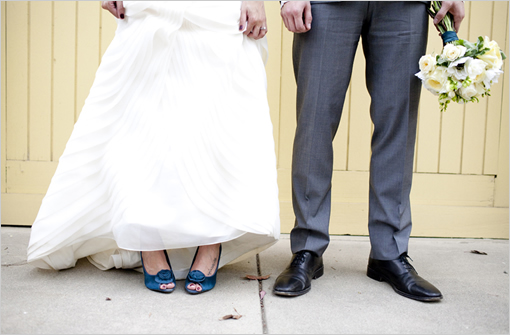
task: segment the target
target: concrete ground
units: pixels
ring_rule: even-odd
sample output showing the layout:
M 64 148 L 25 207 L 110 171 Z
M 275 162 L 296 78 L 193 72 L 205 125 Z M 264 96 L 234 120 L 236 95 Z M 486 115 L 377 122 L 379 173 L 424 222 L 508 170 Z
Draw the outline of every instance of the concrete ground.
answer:
M 218 271 L 218 281 L 214 290 L 195 296 L 185 293 L 183 280 L 178 282 L 176 291 L 167 295 L 147 290 L 143 283 L 143 274 L 130 270 L 98 270 L 85 259 L 80 260 L 75 268 L 57 272 L 37 269 L 26 264 L 26 250 L 30 232 L 29 228 L 1 227 L 2 270 L 1 275 L 1 332 L 5 334 L 47 333 L 56 334 L 158 334 L 270 333 L 322 334 L 331 333 L 372 333 L 419 334 L 432 333 L 461 334 L 509 334 L 509 240 L 411 238 L 409 253 L 418 272 L 442 291 L 444 299 L 437 303 L 421 303 L 397 295 L 388 284 L 369 279 L 365 274 L 369 247 L 368 237 L 334 236 L 324 256 L 325 272 L 323 277 L 313 281 L 311 291 L 304 296 L 293 298 L 276 297 L 271 291 L 276 278 L 290 260 L 289 235 L 283 235 L 278 243 L 256 257 L 224 267 Z M 251 281 L 240 278 L 248 274 L 271 275 L 266 281 Z M 239 319 L 218 320 L 227 314 L 242 315 Z M 471 252 L 483 251 L 486 255 Z

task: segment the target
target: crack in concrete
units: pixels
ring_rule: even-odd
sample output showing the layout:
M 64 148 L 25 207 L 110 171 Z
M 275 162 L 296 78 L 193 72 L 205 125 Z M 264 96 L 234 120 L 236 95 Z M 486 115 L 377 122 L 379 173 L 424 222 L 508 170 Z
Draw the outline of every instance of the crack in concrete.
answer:
M 262 328 L 263 334 L 268 334 L 267 320 L 266 317 L 263 299 L 264 298 L 260 299 L 263 288 L 262 280 L 258 280 L 259 288 L 259 297 L 260 301 L 261 313 Z M 256 257 L 257 268 L 257 272 L 258 276 L 262 276 L 261 271 L 259 254 L 257 254 Z
M 27 263 L 27 261 L 20 261 L 22 262 L 15 263 L 11 263 L 1 264 L 2 267 L 19 266 L 26 265 Z

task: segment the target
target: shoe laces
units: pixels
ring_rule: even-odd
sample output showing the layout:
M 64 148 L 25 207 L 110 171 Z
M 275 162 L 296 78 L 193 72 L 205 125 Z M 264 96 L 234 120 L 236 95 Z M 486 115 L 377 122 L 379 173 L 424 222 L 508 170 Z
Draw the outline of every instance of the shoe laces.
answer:
M 304 263 L 306 256 L 305 252 L 299 252 L 293 260 L 291 264 L 291 266 L 298 266 Z
M 407 270 L 412 270 L 416 271 L 413 266 L 409 263 L 408 259 L 411 259 L 409 260 L 413 261 L 412 258 L 409 257 L 407 253 L 403 253 L 400 257 L 400 260 L 404 266 Z

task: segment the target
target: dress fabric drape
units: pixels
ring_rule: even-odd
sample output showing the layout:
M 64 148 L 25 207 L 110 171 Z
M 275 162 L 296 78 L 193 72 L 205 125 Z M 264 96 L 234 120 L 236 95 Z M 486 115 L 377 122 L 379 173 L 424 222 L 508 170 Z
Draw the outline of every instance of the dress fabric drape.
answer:
M 258 253 L 276 242 L 279 237 L 279 212 L 274 145 L 266 93 L 265 61 L 267 57 L 267 39 L 255 40 L 247 37 L 239 31 L 240 2 L 148 1 L 125 2 L 125 20 L 119 20 L 115 37 L 103 57 L 90 92 L 62 156 L 33 226 L 28 249 L 28 262 L 40 268 L 61 269 L 73 267 L 78 259 L 85 257 L 100 269 L 141 267 L 139 251 L 167 249 L 177 279 L 185 278 L 197 246 L 223 242 L 220 266 Z

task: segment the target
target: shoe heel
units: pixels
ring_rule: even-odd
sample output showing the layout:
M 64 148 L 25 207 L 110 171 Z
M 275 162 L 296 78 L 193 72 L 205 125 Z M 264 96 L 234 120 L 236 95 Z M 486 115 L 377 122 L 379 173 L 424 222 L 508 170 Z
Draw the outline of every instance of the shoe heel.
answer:
M 318 269 L 317 269 L 312 278 L 312 279 L 316 279 L 321 277 L 324 273 L 324 266 L 322 266 Z
M 370 278 L 380 282 L 383 282 L 384 280 L 380 275 L 369 267 L 367 267 L 367 276 Z

